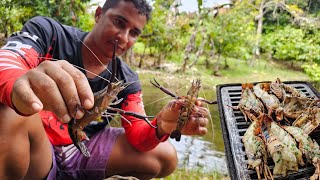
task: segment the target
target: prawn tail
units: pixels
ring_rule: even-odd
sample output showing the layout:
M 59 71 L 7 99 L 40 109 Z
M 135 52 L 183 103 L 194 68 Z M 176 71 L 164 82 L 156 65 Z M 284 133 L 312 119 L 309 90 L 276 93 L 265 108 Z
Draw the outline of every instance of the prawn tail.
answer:
M 180 141 L 181 137 L 181 131 L 177 130 L 175 130 L 170 134 L 170 138 L 177 140 L 175 141 Z
M 88 149 L 83 142 L 77 142 L 79 143 L 75 143 L 75 145 L 86 158 L 87 156 L 87 158 L 91 156 L 91 155 Z
M 90 153 L 88 149 L 82 141 L 82 136 L 85 140 L 89 140 L 89 139 L 81 129 L 76 128 L 75 123 L 75 119 L 72 119 L 68 124 L 68 131 L 71 139 L 73 143 L 80 152 L 86 157 L 90 157 Z

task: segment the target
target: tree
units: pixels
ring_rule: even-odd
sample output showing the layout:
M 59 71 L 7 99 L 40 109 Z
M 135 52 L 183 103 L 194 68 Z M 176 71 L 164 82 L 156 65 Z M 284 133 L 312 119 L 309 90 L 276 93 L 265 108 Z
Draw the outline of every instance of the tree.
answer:
M 79 20 L 79 15 L 85 13 L 86 13 L 86 7 L 88 6 L 88 2 L 90 2 L 90 0 L 45 0 L 23 1 L 15 0 L 18 6 L 31 8 L 35 11 L 33 15 L 43 15 L 51 17 L 55 19 L 64 24 L 71 25 L 75 26 Z
M 52 17 L 53 18 L 64 24 L 76 26 L 80 26 L 84 21 L 80 22 L 79 17 L 86 13 L 86 7 L 88 7 L 88 3 L 91 0 L 32 0 L 34 1 L 26 0 L 22 1 L 18 0 L 2 0 L 0 3 L 0 22 L 1 26 L 0 28 L 0 32 L 5 34 L 7 38 L 11 33 L 21 29 L 22 25 L 29 19 L 34 16 L 40 15 Z M 90 20 L 88 24 L 91 24 Z
M 197 23 L 196 24 L 194 28 L 193 27 L 193 32 L 190 37 L 189 41 L 186 47 L 185 46 L 183 62 L 181 69 L 181 72 L 185 72 L 190 59 L 191 54 L 192 52 L 195 48 L 195 41 L 196 35 L 197 35 L 200 28 L 198 27 L 201 25 L 204 14 L 202 13 L 198 13 Z
M 260 44 L 263 26 L 263 19 L 268 12 L 272 12 L 273 18 L 279 16 L 278 14 L 281 13 L 287 13 L 291 16 L 292 20 L 292 22 L 300 26 L 315 26 L 320 28 L 320 23 L 319 19 L 315 18 L 305 17 L 303 10 L 301 9 L 296 5 L 289 5 L 284 2 L 286 1 L 272 0 L 254 0 L 253 4 L 257 10 L 258 14 L 255 18 L 257 22 L 257 26 L 256 41 L 254 49 L 254 54 L 258 56 L 260 55 Z M 288 2 L 297 1 L 299 0 L 292 0 Z M 306 1 L 298 1 L 302 3 Z
M 17 30 L 21 28 L 23 23 L 26 19 L 27 17 L 32 15 L 32 10 L 28 8 L 22 7 L 18 7 L 16 3 L 15 4 L 13 0 L 1 0 L 0 3 L 0 25 L 1 23 L 0 29 L 0 33 L 3 33 L 5 37 L 7 37 Z
M 226 57 L 230 57 L 247 60 L 250 59 L 254 42 L 254 36 L 253 36 L 255 29 L 253 16 L 250 13 L 252 12 L 248 6 L 242 6 L 236 5 L 225 13 L 221 14 L 210 20 L 211 23 L 206 23 L 208 32 L 209 38 L 213 40 L 214 48 L 216 51 L 216 56 L 217 58 L 214 64 L 213 74 L 218 75 L 221 68 L 221 61 L 224 60 L 224 68 L 228 68 L 228 62 Z
M 202 8 L 203 2 L 202 0 L 197 0 L 198 8 L 198 10 L 200 13 Z

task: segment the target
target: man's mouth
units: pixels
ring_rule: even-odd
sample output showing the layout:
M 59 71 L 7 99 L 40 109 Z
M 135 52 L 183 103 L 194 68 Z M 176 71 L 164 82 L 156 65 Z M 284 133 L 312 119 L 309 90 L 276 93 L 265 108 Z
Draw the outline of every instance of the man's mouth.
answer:
M 118 45 L 117 45 L 116 49 L 117 53 L 119 50 L 121 53 L 124 52 L 124 47 L 122 47 Z M 115 42 L 110 42 L 110 44 L 112 44 L 113 48 L 115 46 Z
M 122 53 L 124 50 L 124 48 L 119 46 L 116 48 L 119 49 Z

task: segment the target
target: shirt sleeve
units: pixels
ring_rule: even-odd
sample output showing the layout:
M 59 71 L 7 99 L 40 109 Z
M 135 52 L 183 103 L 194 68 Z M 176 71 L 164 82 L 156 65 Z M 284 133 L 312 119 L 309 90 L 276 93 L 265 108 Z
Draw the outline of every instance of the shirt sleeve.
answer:
M 9 106 L 14 109 L 11 99 L 11 93 L 15 82 L 18 78 L 24 74 L 30 69 L 38 65 L 38 54 L 31 46 L 21 47 L 15 50 L 11 47 L 16 47 L 22 44 L 15 42 L 8 42 L 7 45 L 0 49 L 0 102 Z
M 155 128 L 151 127 L 148 123 L 141 119 L 139 119 L 135 117 L 127 115 L 123 115 L 122 121 L 122 125 L 125 129 L 126 133 L 126 136 L 130 144 L 136 149 L 140 151 L 147 151 L 151 150 L 156 147 L 159 143 L 166 141 L 168 139 L 169 135 L 165 135 L 159 139 L 157 136 L 157 133 Z M 143 104 L 141 91 L 138 92 L 133 94 L 129 94 L 121 106 L 122 110 L 134 112 L 139 114 L 146 115 Z M 156 126 L 157 122 L 156 118 L 152 120 L 151 124 L 155 126 Z

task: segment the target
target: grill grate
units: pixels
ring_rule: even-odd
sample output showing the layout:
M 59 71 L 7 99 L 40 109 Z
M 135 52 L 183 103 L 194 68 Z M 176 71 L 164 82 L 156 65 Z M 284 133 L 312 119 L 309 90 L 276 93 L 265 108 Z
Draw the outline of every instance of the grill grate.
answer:
M 257 179 L 257 175 L 255 170 L 251 170 L 247 169 L 247 158 L 245 153 L 245 149 L 241 140 L 246 131 L 250 124 L 250 122 L 246 122 L 244 117 L 240 110 L 234 110 L 227 105 L 237 106 L 240 100 L 242 91 L 241 84 L 224 84 L 217 86 L 217 98 L 219 110 L 219 113 L 221 124 L 225 147 L 225 150 L 228 163 L 228 168 L 231 179 L 235 180 L 237 179 L 241 180 L 250 179 Z M 301 91 L 309 97 L 320 98 L 319 93 L 313 88 L 311 84 L 307 82 L 297 81 L 288 81 L 283 83 L 285 83 L 290 85 Z M 288 176 L 284 178 L 277 176 L 273 177 L 276 179 L 298 179 L 302 180 L 307 179 L 314 173 L 314 166 L 309 164 L 303 167 L 299 167 L 299 171 L 294 173 L 289 173 Z M 320 140 L 320 131 L 316 131 L 311 134 L 311 138 L 315 139 L 319 144 Z M 274 164 L 270 157 L 268 160 L 268 166 L 272 172 Z

